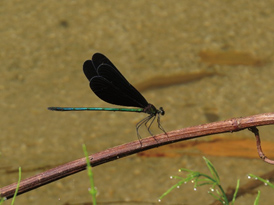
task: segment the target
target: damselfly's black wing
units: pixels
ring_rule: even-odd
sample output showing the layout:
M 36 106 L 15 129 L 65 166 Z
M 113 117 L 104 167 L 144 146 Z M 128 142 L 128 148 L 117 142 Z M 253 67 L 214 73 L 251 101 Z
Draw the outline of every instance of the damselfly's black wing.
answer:
M 98 53 L 95 53 L 92 58 L 92 60 L 86 60 L 83 66 L 83 70 L 87 78 L 90 82 L 90 87 L 93 91 L 98 97 L 106 102 L 113 104 L 127 106 L 139 107 L 144 108 L 149 104 L 144 97 L 129 83 L 119 71 L 112 63 L 109 59 L 102 54 Z

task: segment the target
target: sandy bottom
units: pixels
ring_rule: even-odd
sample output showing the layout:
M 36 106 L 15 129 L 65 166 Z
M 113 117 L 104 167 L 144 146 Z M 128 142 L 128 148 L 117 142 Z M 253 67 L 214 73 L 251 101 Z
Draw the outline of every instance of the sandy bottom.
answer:
M 167 114 L 162 117 L 162 124 L 167 131 L 217 120 L 246 116 L 274 111 L 273 96 L 274 80 L 273 58 L 274 48 L 274 5 L 268 1 L 167 1 L 98 1 L 51 1 L 39 2 L 32 0 L 23 3 L 13 0 L 0 2 L 0 77 L 0 131 L 0 187 L 17 181 L 17 169 L 21 165 L 24 179 L 61 164 L 83 157 L 82 144 L 86 143 L 89 153 L 95 153 L 116 145 L 137 139 L 135 131 L 135 124 L 147 115 L 143 114 L 110 112 L 51 112 L 46 109 L 50 106 L 61 106 L 118 107 L 106 103 L 97 98 L 90 89 L 82 70 L 82 64 L 96 52 L 105 53 L 133 85 L 139 85 L 159 77 L 173 76 L 166 84 L 157 87 L 148 85 L 142 93 L 146 99 L 157 107 L 163 106 Z M 201 156 L 189 153 L 178 157 L 145 158 L 134 155 L 94 168 L 95 182 L 98 192 L 98 202 L 117 202 L 117 204 L 153 204 L 176 181 L 168 179 L 170 175 L 179 175 L 178 168 L 186 168 L 209 173 Z M 81 204 L 92 201 L 88 193 L 89 183 L 86 172 L 81 172 L 20 196 L 16 200 L 17 204 Z M 239 157 L 219 157 L 217 152 L 215 156 L 207 156 L 217 168 L 224 188 L 235 187 L 238 178 L 243 184 L 248 181 L 246 174 L 252 173 L 260 175 L 274 168 L 258 159 Z M 207 193 L 208 187 L 193 191 L 193 184 L 186 184 L 163 199 L 161 204 L 210 204 L 213 200 Z M 262 204 L 272 204 L 274 195 L 269 187 L 260 187 Z M 274 141 L 274 130 L 272 126 L 261 127 L 262 140 Z M 223 135 L 229 138 L 253 138 L 252 134 L 247 131 Z M 256 195 L 246 195 L 238 200 L 237 204 L 253 204 Z M 200 77 L 188 82 L 187 79 L 197 72 Z M 144 127 L 140 132 L 143 137 L 149 136 Z M 181 82 L 177 82 L 176 75 L 183 76 Z M 160 133 L 155 125 L 152 132 Z M 207 136 L 197 140 L 210 140 Z

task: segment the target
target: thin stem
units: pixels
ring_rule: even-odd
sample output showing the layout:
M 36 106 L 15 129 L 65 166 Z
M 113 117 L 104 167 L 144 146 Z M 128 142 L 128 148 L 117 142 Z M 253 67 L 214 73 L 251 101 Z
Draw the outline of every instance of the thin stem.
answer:
M 270 164 L 274 164 L 274 160 L 272 160 L 266 157 L 262 150 L 261 145 L 259 131 L 256 127 L 251 127 L 247 129 L 251 130 L 250 131 L 254 133 L 256 140 L 257 150 L 260 158 L 264 161 Z
M 90 156 L 92 167 L 112 161 L 146 150 L 172 143 L 201 137 L 208 135 L 229 132 L 234 132 L 253 127 L 274 124 L 274 113 L 267 113 L 241 118 L 235 118 L 223 121 L 216 122 L 200 125 L 172 131 L 151 137 L 142 139 L 142 144 L 141 146 L 139 140 L 120 145 L 94 154 Z M 18 195 L 19 195 L 44 185 L 79 172 L 86 169 L 86 159 L 84 158 L 79 159 L 46 171 L 21 181 L 19 188 Z M 14 194 L 16 189 L 17 183 L 13 183 L 13 184 L 0 188 L 0 197 L 11 198 Z
M 16 188 L 15 193 L 12 200 L 11 205 L 13 205 L 15 201 L 15 199 L 19 189 L 21 178 L 21 167 L 19 167 L 19 173 L 18 182 Z
M 91 187 L 90 190 L 91 196 L 92 194 L 93 205 L 96 205 L 97 204 L 96 199 L 97 190 L 96 189 L 94 183 L 92 168 L 91 169 L 90 161 L 87 150 L 85 144 L 82 145 L 83 149 L 86 159 L 88 174 L 90 182 Z

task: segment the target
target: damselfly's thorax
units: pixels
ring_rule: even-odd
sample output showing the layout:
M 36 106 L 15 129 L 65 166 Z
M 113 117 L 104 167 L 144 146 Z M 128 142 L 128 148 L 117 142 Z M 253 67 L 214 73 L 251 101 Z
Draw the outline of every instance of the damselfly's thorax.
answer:
M 157 114 L 159 114 L 164 115 L 165 113 L 165 112 L 161 106 L 159 109 L 159 110 L 155 108 L 155 106 L 149 103 L 144 109 L 144 112 L 154 116 Z

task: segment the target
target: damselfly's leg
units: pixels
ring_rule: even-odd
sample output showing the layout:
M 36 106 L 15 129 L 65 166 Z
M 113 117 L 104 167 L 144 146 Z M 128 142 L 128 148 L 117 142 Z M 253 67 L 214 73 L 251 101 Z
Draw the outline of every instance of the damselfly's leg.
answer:
M 145 124 L 145 125 L 147 128 L 147 129 L 151 136 L 154 136 L 152 132 L 150 131 L 151 125 L 152 125 L 154 121 L 156 116 L 154 115 L 155 116 L 152 115 L 151 117 L 152 119 L 148 127 L 147 124 L 149 121 L 149 119 Z
M 139 122 L 136 124 L 136 128 L 137 136 L 139 140 L 141 145 L 142 145 L 141 141 L 141 137 L 139 133 L 139 130 L 140 126 L 144 124 L 145 122 L 145 124 L 153 117 L 150 115 L 148 116 L 147 117 L 143 119 Z
M 160 122 L 160 114 L 158 114 L 157 118 L 158 128 L 160 129 L 168 136 L 166 132 L 162 126 Z

